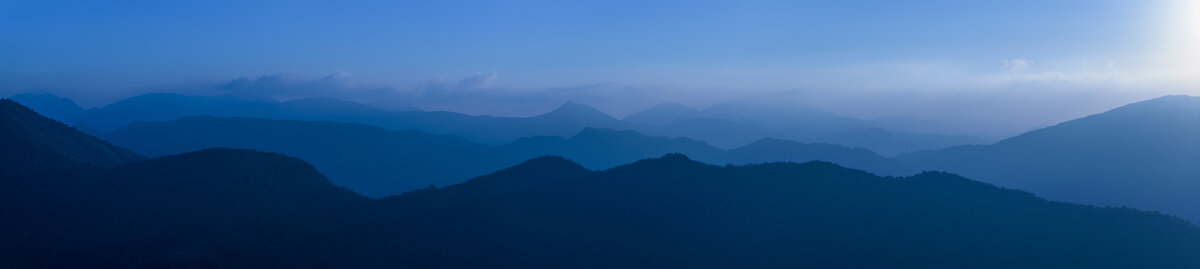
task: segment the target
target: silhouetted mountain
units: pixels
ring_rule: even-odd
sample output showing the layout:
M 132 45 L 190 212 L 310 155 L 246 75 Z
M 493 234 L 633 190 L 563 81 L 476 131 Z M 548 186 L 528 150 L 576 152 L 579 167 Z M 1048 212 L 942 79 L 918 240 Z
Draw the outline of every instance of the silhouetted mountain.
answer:
M 597 172 L 585 172 L 574 165 L 552 158 L 472 180 L 458 186 L 424 190 L 384 200 L 396 215 L 386 229 L 412 232 L 405 239 L 365 251 L 365 256 L 391 257 L 392 261 L 420 267 L 497 268 L 679 268 L 845 267 L 854 268 L 1080 268 L 1187 267 L 1200 265 L 1200 230 L 1182 220 L 1128 209 L 1098 208 L 1045 201 L 1027 193 L 1003 189 L 943 173 L 926 173 L 906 178 L 883 178 L 821 162 L 800 164 L 778 163 L 737 167 L 709 166 L 676 154 Z M 544 183 L 540 186 L 487 192 L 486 186 L 506 186 L 501 181 Z M 544 177 L 535 171 L 548 171 Z
M 192 96 L 164 93 L 151 93 L 128 98 L 103 107 L 84 110 L 67 99 L 48 94 L 19 94 L 13 98 L 39 112 L 46 111 L 47 116 L 72 125 L 81 126 L 106 131 L 115 129 L 137 121 L 167 121 L 189 116 L 201 115 L 231 117 L 251 117 L 281 119 L 333 120 L 360 118 L 364 119 L 377 118 L 391 111 L 377 109 L 360 103 L 323 97 L 299 99 L 281 102 L 269 98 L 239 95 L 203 96 Z
M 110 166 L 143 159 L 143 157 L 124 149 L 113 146 L 108 143 L 77 131 L 59 122 L 46 118 L 10 99 L 0 99 L 0 146 L 3 150 L 2 162 L 15 168 L 30 169 L 38 167 L 50 168 L 55 165 L 66 162 L 102 166 Z
M 17 202 L 23 205 L 3 211 L 5 221 L 0 229 L 0 268 L 128 268 L 203 267 L 233 268 L 238 267 L 316 267 L 323 257 L 307 255 L 323 248 L 320 237 L 312 237 L 325 217 L 334 216 L 340 210 L 363 207 L 371 200 L 329 183 L 315 169 L 299 160 L 279 155 L 241 150 L 216 149 L 172 156 L 99 170 L 74 178 L 59 178 L 73 181 L 71 185 L 60 185 L 55 191 L 21 197 Z
M 978 137 L 963 135 L 951 135 L 920 133 L 912 133 L 886 130 L 882 128 L 869 128 L 844 131 L 836 134 L 814 139 L 820 142 L 871 149 L 887 156 L 894 156 L 898 154 L 920 150 L 940 149 L 952 146 L 982 144 L 986 141 Z
M 73 123 L 79 120 L 84 114 L 85 110 L 73 101 L 69 99 L 63 98 L 50 94 L 18 94 L 11 97 L 11 99 L 47 117 L 66 123 Z
M 472 143 L 457 137 L 427 134 L 419 131 L 387 131 L 378 127 L 356 124 L 239 118 L 186 117 L 175 121 L 163 122 L 138 122 L 101 136 L 117 144 L 150 156 L 161 156 L 217 147 L 243 148 L 282 153 L 298 157 L 312 163 L 336 183 L 370 196 L 392 195 L 433 184 L 447 185 L 461 182 L 468 178 L 518 163 L 523 159 L 494 159 L 485 145 Z
M 592 169 L 604 169 L 646 158 L 676 152 L 688 154 L 706 162 L 724 164 L 742 164 L 769 161 L 803 161 L 824 160 L 887 175 L 897 175 L 906 173 L 898 163 L 865 150 L 836 146 L 781 142 L 765 146 L 761 143 L 729 151 L 718 149 L 702 142 L 684 138 L 651 137 L 632 131 L 586 128 L 569 138 L 542 136 L 519 139 L 509 144 L 493 147 L 472 143 L 457 137 L 434 135 L 412 130 L 392 132 L 376 127 L 355 124 L 238 118 L 187 117 L 167 122 L 138 122 L 100 136 L 116 144 L 150 156 L 168 155 L 215 147 L 243 148 L 288 154 L 310 162 L 336 183 L 373 197 L 397 194 L 431 185 L 443 186 L 462 182 L 470 177 L 498 170 L 538 156 L 549 155 L 566 156 Z
M 914 171 L 908 169 L 898 162 L 889 158 L 882 157 L 868 150 L 859 148 L 848 148 L 838 145 L 819 143 L 799 143 L 799 142 L 768 138 L 757 141 L 746 146 L 729 150 L 724 157 L 727 162 L 711 162 L 697 158 L 697 160 L 712 163 L 752 164 L 757 163 L 786 161 L 793 162 L 826 161 L 850 168 L 863 170 L 882 175 L 911 175 Z
M 633 122 L 644 123 L 637 129 L 649 134 L 676 137 L 688 137 L 704 141 L 719 147 L 730 148 L 744 145 L 765 138 L 779 138 L 796 141 L 830 143 L 852 147 L 862 147 L 888 156 L 911 151 L 942 148 L 957 145 L 983 143 L 981 139 L 968 136 L 909 133 L 885 130 L 873 122 L 846 117 L 784 100 L 745 100 L 718 104 L 702 110 L 693 110 L 675 105 L 660 105 L 628 117 Z
M 316 267 L 322 258 L 304 256 L 322 248 L 321 240 L 310 236 L 321 221 L 347 207 L 361 208 L 368 199 L 330 183 L 312 167 L 302 161 L 281 155 L 240 150 L 216 149 L 142 161 L 140 157 L 41 116 L 11 100 L 3 99 L 0 103 L 0 130 L 4 159 L 0 178 L 0 254 L 0 268 L 151 268 L 174 267 Z
M 1031 191 L 1049 199 L 1099 205 L 1120 205 L 1165 212 L 1200 221 L 1200 97 L 1168 96 L 1124 106 L 1113 110 L 1030 132 L 986 146 L 966 146 L 902 155 L 900 159 L 919 168 L 944 170 L 1003 186 Z
M 872 123 L 782 101 L 750 101 L 719 104 L 703 110 L 694 110 L 680 105 L 662 104 L 644 112 L 628 117 L 629 121 L 618 120 L 593 108 L 578 103 L 568 102 L 548 113 L 531 117 L 505 117 L 475 116 L 443 111 L 401 111 L 381 110 L 359 103 L 327 98 L 312 98 L 279 102 L 266 98 L 253 98 L 241 96 L 187 96 L 175 94 L 147 94 L 123 100 L 107 106 L 86 111 L 80 116 L 59 119 L 74 126 L 101 131 L 110 131 L 136 121 L 166 121 L 188 116 L 244 117 L 294 120 L 327 121 L 373 125 L 390 130 L 419 130 L 430 133 L 456 135 L 472 141 L 493 145 L 508 143 L 523 137 L 536 136 L 570 136 L 587 127 L 637 131 L 658 136 L 694 138 L 724 148 L 738 147 L 765 138 L 780 138 L 805 142 L 819 142 L 866 148 L 887 155 L 918 150 L 982 142 L 974 137 L 908 133 L 880 130 Z
M 1048 202 L 1027 193 L 1003 189 L 944 173 L 927 173 L 905 178 L 885 178 L 823 162 L 716 167 L 693 161 L 678 153 L 595 172 L 559 157 L 542 157 L 454 186 L 427 189 L 374 201 L 329 183 L 312 165 L 283 155 L 244 150 L 212 149 L 101 168 L 83 162 L 79 173 L 48 173 L 20 179 L 4 173 L 0 179 L 10 194 L 0 198 L 0 268 L 591 268 L 736 267 L 980 268 L 1194 268 L 1200 265 L 1200 229 L 1186 222 L 1156 213 Z M 2 133 L 65 133 L 64 137 L 88 137 L 46 118 L 6 107 L 25 108 L 5 100 L 3 118 L 19 118 L 0 126 Z M 70 146 L 57 140 L 28 146 L 71 163 L 73 158 L 52 149 Z M 54 192 L 11 182 L 32 178 L 26 184 L 54 184 Z
M 573 121 L 580 120 L 590 122 L 602 122 L 607 121 L 611 124 L 618 124 L 616 119 L 592 107 L 573 102 L 567 101 L 554 110 L 548 113 L 533 117 L 550 121 Z
M 70 124 L 83 124 L 99 130 L 111 130 L 128 124 L 135 121 L 167 121 L 190 115 L 199 115 L 219 113 L 229 113 L 225 111 L 258 111 L 250 107 L 265 106 L 273 103 L 269 100 L 247 99 L 224 96 L 211 97 L 205 96 L 187 96 L 175 94 L 155 93 L 131 97 L 103 107 L 90 110 L 76 122 L 70 122 Z
M 373 125 L 392 130 L 404 130 L 415 129 L 436 134 L 453 134 L 475 141 L 490 144 L 503 144 L 522 137 L 540 135 L 569 136 L 586 127 L 630 129 L 632 125 L 618 120 L 587 106 L 571 102 L 567 102 L 557 109 L 546 114 L 532 117 L 507 117 L 473 116 L 458 113 L 439 111 L 430 112 L 381 110 L 359 103 L 328 98 L 310 98 L 280 102 L 265 98 L 252 98 L 241 96 L 188 96 L 176 94 L 156 93 L 131 97 L 103 107 L 89 110 L 82 115 L 68 123 L 101 131 L 110 131 L 137 121 L 168 121 L 188 116 L 244 117 L 293 120 L 328 121 Z
M 675 152 L 682 152 L 699 156 L 712 160 L 719 159 L 724 151 L 710 146 L 703 142 L 685 138 L 650 137 L 633 131 L 619 131 L 608 129 L 585 128 L 577 134 L 568 138 L 546 136 L 523 138 L 508 144 L 498 147 L 498 152 L 518 158 L 528 158 L 532 156 L 550 155 L 563 156 L 578 162 L 586 167 L 597 169 L 606 169 L 637 160 Z
M 744 145 L 763 138 L 776 137 L 802 141 L 811 141 L 815 138 L 846 130 L 869 127 L 866 123 L 859 120 L 839 116 L 834 114 L 798 104 L 781 100 L 744 100 L 717 104 L 690 114 L 677 113 L 675 119 L 665 115 L 658 120 L 668 122 L 660 128 L 645 128 L 647 133 L 657 135 L 689 137 L 705 141 L 721 147 L 730 148 Z
M 492 144 L 507 143 L 522 137 L 535 136 L 560 136 L 564 137 L 573 135 L 585 128 L 599 128 L 630 129 L 631 124 L 620 121 L 592 107 L 572 102 L 566 102 L 558 108 L 545 114 L 526 118 L 476 117 L 474 119 L 490 119 L 490 121 L 462 126 L 460 130 L 446 130 L 442 127 L 446 123 L 433 122 L 427 126 L 414 126 L 415 129 L 426 130 L 436 133 L 458 134 L 470 140 Z
M 276 117 L 285 117 L 288 115 L 301 115 L 313 117 L 319 117 L 323 115 L 375 115 L 382 111 L 363 104 L 354 102 L 330 98 L 319 97 L 317 98 L 311 98 L 299 99 L 280 103 L 281 107 L 277 113 Z
M 511 154 L 515 153 L 519 156 L 555 155 L 567 157 L 593 169 L 604 169 L 646 158 L 671 153 L 682 153 L 706 163 L 727 164 L 744 164 L 781 161 L 802 162 L 821 160 L 832 162 L 885 175 L 901 175 L 909 172 L 899 163 L 864 149 L 853 149 L 830 144 L 814 144 L 772 139 L 763 139 L 742 147 L 726 150 L 713 147 L 703 142 L 685 138 L 652 137 L 632 131 L 619 131 L 607 129 L 588 128 L 568 139 L 557 137 L 534 137 L 522 139 L 510 144 L 499 147 L 503 153 Z
M 686 117 L 693 117 L 699 113 L 699 110 L 679 104 L 673 103 L 668 103 L 664 102 L 650 108 L 624 118 L 621 120 L 628 122 L 640 124 L 661 125 L 666 125 L 678 119 Z
M 741 122 L 748 122 L 761 125 L 769 128 L 812 137 L 830 134 L 837 131 L 874 127 L 866 121 L 842 116 L 785 99 L 773 99 L 735 101 L 717 104 L 702 110 L 697 117 L 723 119 Z
M 440 189 L 433 187 L 404 193 L 403 195 L 391 196 L 383 198 L 386 204 L 400 203 L 404 205 L 395 208 L 401 209 L 429 211 L 438 210 L 453 206 L 488 200 L 553 183 L 554 181 L 587 175 L 591 171 L 576 163 L 561 157 L 553 156 L 543 156 L 528 160 L 517 165 L 486 175 L 474 178 L 461 184 L 451 185 Z
M 522 137 L 539 135 L 560 136 L 569 136 L 586 127 L 619 128 L 627 124 L 585 105 L 569 102 L 548 113 L 532 117 L 507 117 L 475 116 L 443 111 L 383 111 L 351 113 L 341 113 L 329 112 L 321 114 L 280 114 L 264 118 L 279 119 L 331 121 L 372 125 L 391 130 L 420 130 L 427 133 L 456 135 L 472 141 L 494 145 L 507 143 Z M 258 117 L 253 115 L 237 115 L 248 117 Z

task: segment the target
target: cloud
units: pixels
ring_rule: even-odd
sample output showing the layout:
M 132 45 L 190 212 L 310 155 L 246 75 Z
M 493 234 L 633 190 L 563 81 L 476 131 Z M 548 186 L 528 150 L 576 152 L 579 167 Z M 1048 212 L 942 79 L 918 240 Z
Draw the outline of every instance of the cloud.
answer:
M 999 69 L 991 59 L 971 63 L 951 62 L 874 62 L 815 67 L 770 66 L 759 68 L 735 68 L 736 72 L 681 72 L 666 79 L 627 80 L 523 87 L 514 86 L 512 81 L 522 81 L 522 75 L 540 78 L 550 75 L 515 73 L 502 78 L 499 72 L 477 72 L 433 77 L 422 80 L 369 84 L 351 74 L 340 72 L 318 76 L 289 72 L 186 85 L 182 87 L 159 87 L 154 91 L 204 95 L 230 94 L 267 97 L 283 100 L 311 97 L 329 97 L 361 102 L 384 108 L 401 109 L 445 110 L 477 115 L 528 116 L 548 112 L 567 100 L 590 105 L 617 117 L 628 115 L 662 102 L 673 102 L 699 108 L 725 101 L 790 93 L 801 102 L 844 115 L 863 118 L 906 117 L 945 122 L 947 126 L 934 132 L 1005 134 L 1097 112 L 1117 105 L 1168 93 L 1172 85 L 1184 85 L 1169 79 L 1188 76 L 1166 72 L 1149 72 L 1133 63 L 1117 65 L 1108 60 L 1089 62 L 1076 59 L 1059 61 L 1018 58 L 1001 60 Z M 585 76 L 600 78 L 612 76 L 606 73 Z
M 547 112 L 568 101 L 589 105 L 615 117 L 621 117 L 629 115 L 663 102 L 681 103 L 689 106 L 702 107 L 743 95 L 737 91 L 726 89 L 712 89 L 665 85 L 640 85 L 611 82 L 596 83 L 537 88 L 509 88 L 496 86 L 483 88 L 453 89 L 425 85 L 421 90 L 424 94 L 411 99 L 414 105 L 431 110 L 446 110 L 478 115 L 483 114 L 498 116 L 530 116 Z M 442 85 L 458 85 L 462 83 L 442 81 Z
M 465 98 L 477 94 L 486 93 L 486 90 L 491 87 L 493 83 L 498 77 L 498 72 L 492 72 L 485 73 L 478 72 L 457 80 L 452 80 L 445 76 L 437 77 L 417 84 L 412 91 L 416 98 L 447 99 L 452 99 Z
M 1034 64 L 1033 60 L 1021 58 L 1022 59 L 1007 59 L 1001 61 L 1004 72 L 1008 74 L 1013 74 L 1019 72 L 1028 68 Z
M 491 85 L 494 80 L 499 76 L 495 71 L 487 73 L 478 72 L 475 74 L 459 81 L 456 87 L 462 89 L 469 89 L 486 87 Z
M 353 94 L 353 91 L 360 91 L 364 89 L 355 87 L 352 76 L 344 72 L 338 72 L 314 79 L 306 79 L 294 73 L 284 73 L 264 75 L 254 78 L 236 78 L 218 87 L 233 94 L 265 96 L 282 99 L 290 99 L 310 97 L 332 94 L 336 95 Z
M 191 94 L 216 95 L 230 95 L 254 98 L 269 98 L 282 101 L 316 97 L 324 97 L 355 101 L 387 109 L 407 110 L 416 109 L 407 102 L 409 97 L 393 86 L 369 86 L 363 85 L 351 74 L 344 72 L 337 72 L 317 77 L 307 77 L 295 72 L 262 75 L 257 77 L 245 77 L 235 78 L 223 83 L 200 87 L 192 87 Z

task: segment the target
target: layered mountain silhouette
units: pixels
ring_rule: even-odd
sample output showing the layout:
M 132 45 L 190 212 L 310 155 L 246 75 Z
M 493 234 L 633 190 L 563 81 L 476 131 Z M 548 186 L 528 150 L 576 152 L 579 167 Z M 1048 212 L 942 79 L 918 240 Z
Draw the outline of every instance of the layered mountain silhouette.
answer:
M 419 130 L 430 133 L 456 135 L 472 141 L 492 145 L 506 144 L 520 138 L 534 136 L 571 136 L 585 128 L 599 128 L 636 131 L 657 136 L 687 137 L 703 141 L 722 148 L 740 147 L 764 138 L 775 138 L 807 142 L 829 143 L 869 149 L 888 156 L 911 151 L 942 148 L 954 145 L 983 143 L 978 139 L 966 136 L 906 133 L 886 130 L 872 123 L 786 102 L 743 101 L 720 104 L 699 111 L 679 105 L 663 104 L 620 120 L 586 105 L 568 102 L 545 114 L 529 117 L 505 117 L 475 116 L 443 111 L 394 111 L 377 109 L 358 103 L 326 98 L 312 98 L 279 102 L 265 98 L 251 98 L 236 96 L 187 96 L 175 94 L 147 94 L 126 99 L 104 107 L 86 110 L 80 115 L 69 113 L 55 113 L 69 116 L 57 119 L 87 130 L 110 131 L 137 121 L 166 121 L 188 116 L 247 117 L 256 118 L 340 122 L 372 125 L 391 130 Z M 52 96 L 31 97 L 22 96 L 33 109 L 51 111 L 68 110 Z
M 700 110 L 676 103 L 664 102 L 634 114 L 625 117 L 622 120 L 632 123 L 654 125 L 666 125 L 681 118 L 692 117 L 700 114 Z
M 459 137 L 429 134 L 417 131 L 388 131 L 377 127 L 357 124 L 240 118 L 219 118 L 202 116 L 184 118 L 167 122 L 138 122 L 100 136 L 119 145 L 153 157 L 182 153 L 215 147 L 242 148 L 281 153 L 296 156 L 314 164 L 318 169 L 339 184 L 371 196 L 383 196 L 425 187 L 431 184 L 446 185 L 460 182 L 471 177 L 500 169 L 518 163 L 523 159 L 511 160 L 494 158 L 488 146 L 467 141 Z
M 498 147 L 506 154 L 517 153 L 521 156 L 553 155 L 564 156 L 592 169 L 604 169 L 646 158 L 672 153 L 683 153 L 705 163 L 726 164 L 743 164 L 780 161 L 803 162 L 820 160 L 832 162 L 885 175 L 900 175 L 911 173 L 898 162 L 878 155 L 868 150 L 849 148 L 837 145 L 816 143 L 803 143 L 769 138 L 756 141 L 748 145 L 728 150 L 713 147 L 704 142 L 685 138 L 652 137 L 633 131 L 620 131 L 605 129 L 588 128 L 570 138 L 550 137 L 534 137 L 522 139 L 510 144 Z
M 555 110 L 542 115 L 524 118 L 512 117 L 472 116 L 453 112 L 437 111 L 430 112 L 382 110 L 358 103 L 327 98 L 310 98 L 280 102 L 265 98 L 251 98 L 240 96 L 188 96 L 176 94 L 156 93 L 131 97 L 103 107 L 86 110 L 82 114 L 58 119 L 70 124 L 84 126 L 102 131 L 111 131 L 137 121 L 168 121 L 188 116 L 245 117 L 273 119 L 328 121 L 373 125 L 392 130 L 403 130 L 416 129 L 435 134 L 453 134 L 478 142 L 489 144 L 503 144 L 522 137 L 537 135 L 570 136 L 586 127 L 628 129 L 631 124 L 624 123 L 588 106 L 570 102 L 564 104 Z M 61 110 L 62 102 L 46 95 L 21 95 L 36 110 L 45 109 L 53 111 Z
M 305 226 L 319 213 L 324 216 L 347 206 L 361 207 L 368 199 L 330 183 L 311 166 L 297 159 L 275 154 L 242 150 L 214 149 L 148 160 L 37 114 L 11 100 L 1 99 L 0 104 L 0 139 L 4 173 L 0 173 L 0 262 L 2 268 L 151 268 L 174 267 L 280 267 L 293 265 L 311 267 L 296 246 L 310 239 L 294 237 L 305 234 L 297 226 Z
M 67 177 L 53 174 L 53 181 L 44 181 L 52 175 L 42 174 L 30 184 L 11 190 L 16 196 L 6 196 L 0 233 L 0 268 L 151 268 L 204 267 L 228 268 L 245 267 L 312 267 L 318 257 L 305 257 L 320 248 L 309 235 L 317 232 L 322 220 L 348 208 L 364 207 L 370 200 L 330 183 L 312 167 L 297 159 L 275 154 L 243 150 L 212 149 L 203 151 L 165 157 L 102 169 L 92 169 Z M 69 165 L 60 169 L 75 169 Z
M 1163 211 L 1200 221 L 1200 203 L 1191 192 L 1200 169 L 1194 151 L 1194 119 L 1188 117 L 1189 96 L 1165 97 L 1033 132 L 988 146 L 967 146 L 901 155 L 898 162 L 840 147 L 827 153 L 810 143 L 803 149 L 786 147 L 770 137 L 801 141 L 821 140 L 840 145 L 873 144 L 863 148 L 877 148 L 914 142 L 937 143 L 955 140 L 877 129 L 870 123 L 804 107 L 789 107 L 773 102 L 736 102 L 698 110 L 675 104 L 663 104 L 621 121 L 582 104 L 568 103 L 548 114 L 527 118 L 472 116 L 447 112 L 385 111 L 351 102 L 320 98 L 278 102 L 258 99 L 150 94 L 125 100 L 102 108 L 83 110 L 68 100 L 49 95 L 17 95 L 24 102 L 36 104 L 66 120 L 79 119 L 78 129 L 103 136 L 140 153 L 157 156 L 215 147 L 240 147 L 296 155 L 315 164 L 337 182 L 376 197 L 433 185 L 443 186 L 545 154 L 566 156 L 591 169 L 603 169 L 638 159 L 679 151 L 703 162 L 740 164 L 770 161 L 798 161 L 823 160 L 884 175 L 900 175 L 922 170 L 946 170 L 1003 186 L 1032 191 L 1050 199 L 1100 205 L 1126 206 Z M 252 116 L 271 119 L 285 118 L 375 124 L 383 129 L 413 136 L 379 135 L 377 139 L 316 126 L 290 131 L 278 124 L 263 124 L 276 130 L 244 129 L 261 135 L 240 141 L 242 129 L 258 126 L 254 123 L 197 126 L 149 127 L 103 133 L 91 127 L 115 128 L 133 120 L 162 121 L 192 114 L 211 114 L 227 116 Z M 436 139 L 423 141 L 428 134 L 462 134 L 463 139 L 483 143 L 463 148 L 462 141 L 443 145 Z M 629 133 L 611 132 L 598 139 L 595 125 L 616 130 L 635 130 L 650 136 L 630 139 Z M 707 146 L 733 136 L 746 145 L 729 150 Z M 442 165 L 464 160 L 474 164 L 447 172 Z M 349 144 L 323 145 L 341 140 L 370 141 Z M 372 142 L 397 145 L 372 149 Z M 157 134 L 162 128 L 176 130 L 169 135 Z M 789 139 L 795 132 L 814 135 Z M 805 129 L 826 130 L 827 138 L 818 138 L 822 132 Z M 274 139 L 308 133 L 296 139 Z M 353 153 L 371 157 L 344 157 Z M 468 151 L 467 157 L 454 155 Z
M 177 119 L 181 117 L 199 115 L 226 116 L 251 116 L 265 118 L 307 118 L 322 119 L 327 118 L 346 119 L 379 117 L 382 111 L 358 103 L 327 98 L 311 98 L 280 102 L 265 97 L 227 96 L 190 96 L 162 93 L 153 93 L 127 98 L 106 106 L 86 110 L 83 114 L 72 119 L 59 119 L 70 124 L 85 126 L 103 131 L 112 130 L 137 121 L 165 121 Z M 47 102 L 30 103 L 35 110 L 40 110 L 39 105 Z
M 84 108 L 80 106 L 72 100 L 49 94 L 18 94 L 11 97 L 10 99 L 24 105 L 24 106 L 34 108 L 38 113 L 50 118 L 69 124 L 78 122 L 86 112 Z
M 676 153 L 603 171 L 589 172 L 565 159 L 541 158 L 452 187 L 424 190 L 381 200 L 399 212 L 394 218 L 408 231 L 418 231 L 417 243 L 399 242 L 372 254 L 401 253 L 395 258 L 428 266 L 521 268 L 525 267 L 702 267 L 706 268 L 765 267 L 938 268 L 1028 268 L 1073 267 L 1120 268 L 1150 265 L 1171 267 L 1196 265 L 1196 238 L 1196 227 L 1180 220 L 1130 209 L 1100 208 L 1045 201 L 1027 193 L 1003 189 L 944 173 L 926 173 L 904 178 L 884 178 L 822 162 L 720 167 L 698 163 Z
M 853 149 L 827 144 L 809 144 L 767 139 L 734 150 L 725 150 L 710 146 L 703 142 L 684 138 L 651 137 L 632 131 L 586 128 L 570 137 L 542 136 L 525 138 L 500 146 L 477 144 L 455 136 L 434 135 L 413 130 L 392 132 L 377 127 L 355 124 L 240 118 L 187 117 L 169 122 L 138 122 L 100 136 L 116 144 L 150 156 L 161 156 L 217 147 L 244 148 L 288 154 L 310 162 L 337 183 L 373 197 L 392 195 L 433 185 L 443 186 L 462 182 L 470 177 L 498 170 L 538 156 L 553 155 L 566 156 L 591 169 L 605 169 L 642 159 L 675 152 L 688 154 L 704 162 L 723 164 L 742 164 L 772 161 L 788 161 L 801 162 L 817 160 L 831 161 L 851 167 L 889 175 L 907 174 L 907 170 L 898 163 L 863 149 Z
M 918 150 L 938 149 L 950 146 L 968 144 L 980 144 L 984 141 L 971 136 L 909 133 L 886 130 L 876 123 L 842 116 L 792 102 L 776 99 L 764 100 L 747 100 L 722 103 L 700 110 L 692 109 L 678 104 L 664 103 L 625 118 L 626 121 L 644 124 L 639 130 L 655 135 L 688 137 L 708 142 L 719 147 L 730 148 L 744 145 L 763 138 L 776 138 L 799 141 L 828 143 L 869 149 L 887 156 Z
M 1166 212 L 1200 222 L 1200 97 L 1168 96 L 1123 106 L 1106 112 L 1030 132 L 986 146 L 965 146 L 901 155 L 900 160 L 919 168 L 949 171 L 986 182 L 1033 192 L 1049 199 L 1099 205 L 1120 205 Z
M 5 149 L 3 157 L 3 163 L 29 168 L 45 166 L 49 167 L 54 164 L 71 163 L 87 164 L 95 166 L 110 166 L 145 159 L 142 156 L 87 135 L 82 135 L 78 131 L 59 122 L 47 119 L 10 99 L 0 99 L 0 143 Z
M 789 267 L 984 268 L 1075 267 L 1098 268 L 1191 268 L 1200 266 L 1200 229 L 1184 221 L 1160 214 L 1121 208 L 1101 208 L 1046 201 L 1027 193 L 1004 189 L 939 172 L 899 178 L 878 176 L 824 162 L 782 163 L 742 166 L 711 166 L 676 153 L 596 172 L 559 157 L 540 157 L 457 185 L 426 189 L 374 201 L 330 183 L 313 167 L 294 157 L 248 150 L 212 149 L 129 162 L 101 154 L 78 157 L 54 149 L 74 146 L 56 139 L 22 148 L 4 147 L 5 156 L 42 154 L 59 157 L 30 160 L 43 166 L 12 166 L 21 159 L 6 160 L 4 169 L 21 172 L 1 174 L 5 194 L 0 202 L 0 268 L 436 268 Z M 60 137 L 99 141 L 62 124 L 37 115 L 11 101 L 0 101 L 3 133 L 59 133 Z M 6 146 L 31 140 L 5 139 Z

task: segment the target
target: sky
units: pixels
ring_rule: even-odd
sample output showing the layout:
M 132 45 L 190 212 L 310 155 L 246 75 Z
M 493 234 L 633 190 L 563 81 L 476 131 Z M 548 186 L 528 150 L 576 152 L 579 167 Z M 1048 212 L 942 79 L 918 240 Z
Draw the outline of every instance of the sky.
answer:
M 26 1 L 0 0 L 0 96 L 29 92 L 58 94 L 90 108 L 147 92 L 173 92 L 198 95 L 235 94 L 263 95 L 283 100 L 316 96 L 350 99 L 382 107 L 456 111 L 471 114 L 519 116 L 543 113 L 568 100 L 591 105 L 620 118 L 665 101 L 701 108 L 723 101 L 759 98 L 783 98 L 848 116 L 900 123 L 921 123 L 927 131 L 995 136 L 1011 134 L 1110 109 L 1123 104 L 1169 94 L 1200 94 L 1200 1 L 1172 0 L 956 1 L 452 1 Z

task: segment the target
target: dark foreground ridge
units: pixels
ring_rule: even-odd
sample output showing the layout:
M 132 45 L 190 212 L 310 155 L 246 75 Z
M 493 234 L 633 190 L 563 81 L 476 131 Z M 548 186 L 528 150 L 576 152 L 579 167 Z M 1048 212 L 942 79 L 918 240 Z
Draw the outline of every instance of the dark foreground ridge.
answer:
M 766 164 L 743 166 L 711 166 L 676 153 L 596 172 L 559 157 L 541 157 L 458 185 L 430 188 L 374 201 L 332 184 L 310 165 L 293 157 L 247 150 L 213 149 L 105 167 L 90 164 L 50 163 L 39 169 L 6 165 L 0 186 L 0 268 L 153 268 L 176 267 L 251 268 L 658 268 L 667 267 L 736 268 L 786 267 L 923 268 L 1200 268 L 1200 228 L 1174 217 L 1123 208 L 1101 208 L 1046 201 L 1024 192 L 1003 189 L 944 173 L 925 173 L 902 178 L 882 177 L 824 162 Z M 35 115 L 1 131 L 44 128 L 52 121 Z M 70 146 L 52 143 L 31 145 L 27 149 Z M 6 147 L 4 154 L 18 156 L 26 153 Z M 0 101 L 0 110 L 11 111 L 13 104 Z M 75 173 L 46 173 L 50 171 L 84 171 Z M 71 137 L 87 135 L 69 131 Z

